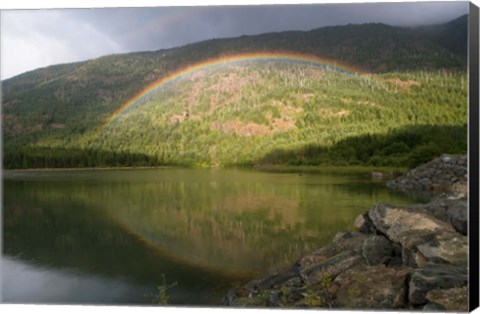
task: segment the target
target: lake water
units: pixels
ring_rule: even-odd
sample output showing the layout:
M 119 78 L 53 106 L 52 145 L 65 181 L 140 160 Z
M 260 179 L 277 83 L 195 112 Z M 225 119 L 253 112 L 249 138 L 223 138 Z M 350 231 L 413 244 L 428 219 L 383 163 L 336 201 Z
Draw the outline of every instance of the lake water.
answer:
M 377 202 L 400 203 L 413 203 L 411 199 L 385 188 L 383 182 L 374 182 L 366 175 L 328 174 L 270 173 L 251 170 L 126 169 L 118 170 L 41 171 L 4 172 L 3 212 L 2 300 L 7 303 L 110 304 L 153 304 L 159 285 L 177 283 L 168 290 L 169 304 L 185 304 L 194 305 L 217 304 L 228 289 L 276 269 L 290 265 L 302 255 L 330 242 L 337 231 L 352 230 L 355 217 L 371 208 Z

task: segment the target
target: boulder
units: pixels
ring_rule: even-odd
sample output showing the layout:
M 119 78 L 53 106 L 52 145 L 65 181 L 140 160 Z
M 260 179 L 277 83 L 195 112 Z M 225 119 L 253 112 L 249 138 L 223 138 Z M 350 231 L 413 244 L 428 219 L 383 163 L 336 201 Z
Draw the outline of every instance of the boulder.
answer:
M 466 266 L 468 261 L 468 249 L 467 238 L 457 232 L 450 224 L 439 219 L 418 208 L 394 206 L 393 205 L 377 204 L 370 210 L 369 215 L 377 230 L 383 233 L 391 241 L 401 245 L 404 251 L 410 251 L 413 256 L 418 252 L 422 254 L 421 258 L 425 258 L 426 262 L 430 261 L 438 263 L 446 263 Z
M 466 237 L 456 233 L 453 234 L 449 233 L 442 233 L 435 235 L 435 238 L 428 242 L 417 245 L 417 249 L 426 260 L 427 261 L 431 261 L 435 263 L 447 263 L 455 265 L 460 265 L 466 267 L 468 263 L 468 243 Z
M 435 192 L 453 192 L 457 193 L 465 190 L 467 179 L 467 159 L 466 155 L 444 155 L 427 163 L 409 171 L 405 174 L 391 181 L 387 182 L 387 187 L 403 191 L 427 190 L 431 190 Z
M 310 254 L 303 256 L 300 260 L 296 262 L 295 267 L 299 270 L 308 268 L 312 265 L 324 262 L 338 254 L 342 252 L 348 251 L 352 251 L 361 254 L 362 245 L 364 241 L 368 236 L 362 233 L 356 232 L 341 232 L 336 235 L 331 244 L 321 248 L 317 250 Z
M 425 188 L 431 188 L 432 184 L 432 181 L 428 178 L 423 178 L 419 180 L 418 179 L 418 183 L 424 187 Z
M 403 267 L 397 268 L 386 267 L 383 265 L 356 267 L 339 274 L 332 284 L 337 286 L 336 301 L 335 307 L 354 309 L 391 309 L 404 308 L 407 304 L 407 280 L 410 273 L 411 269 Z
M 262 289 L 268 289 L 276 287 L 283 285 L 291 285 L 293 286 L 301 284 L 301 279 L 298 273 L 290 269 L 286 269 L 281 271 L 270 274 L 260 279 L 249 282 L 245 287 L 247 289 L 251 291 Z
M 445 311 L 445 308 L 439 304 L 431 302 L 429 302 L 423 307 L 422 311 L 427 312 L 436 312 Z
M 468 199 L 463 195 L 451 195 L 447 197 L 445 195 L 441 195 L 435 198 L 432 202 L 425 204 L 412 206 L 412 208 L 423 210 L 427 212 L 437 218 L 452 225 L 455 229 L 455 230 L 463 235 L 467 235 L 468 227 Z
M 366 239 L 363 244 L 362 249 L 362 255 L 365 259 L 368 265 L 388 264 L 392 258 L 394 254 L 395 250 L 394 245 L 388 239 L 383 236 L 378 235 L 374 235 Z
M 468 280 L 468 274 L 465 268 L 451 265 L 437 265 L 433 264 L 422 268 L 415 269 L 411 277 L 409 285 L 409 300 L 412 305 L 422 305 L 428 303 L 427 295 L 430 291 L 438 289 L 448 289 L 453 287 L 462 286 L 466 284 Z
M 467 285 L 462 287 L 457 287 L 449 289 L 443 290 L 435 290 L 428 292 L 426 298 L 431 302 L 435 304 L 439 304 L 443 309 L 445 311 L 468 312 L 468 294 Z
M 341 273 L 354 266 L 365 264 L 365 262 L 361 255 L 357 252 L 353 251 L 344 251 L 324 261 L 311 264 L 310 266 L 301 270 L 300 274 L 304 282 L 309 285 L 320 283 L 326 280 L 330 280 L 334 278 Z
M 371 234 L 376 232 L 375 225 L 374 227 L 373 223 L 368 215 L 368 212 L 363 214 L 358 215 L 354 222 L 354 225 L 360 233 Z
M 268 298 L 266 304 L 266 305 L 270 307 L 276 307 L 280 306 L 280 292 L 278 291 L 272 291 L 268 294 Z
M 416 264 L 415 252 L 412 251 L 403 247 L 401 247 L 401 253 L 402 261 L 402 265 L 404 265 L 408 267 L 417 268 L 418 266 L 417 262 Z
M 396 189 L 397 185 L 396 180 L 389 180 L 386 182 L 386 186 L 391 189 Z
M 231 289 L 224 295 L 221 301 L 221 305 L 229 306 L 234 305 L 235 305 L 237 298 L 235 291 L 232 289 Z
M 463 198 L 458 200 L 447 200 L 446 214 L 449 220 L 452 225 L 457 231 L 463 235 L 467 235 L 468 231 L 468 202 L 467 198 Z

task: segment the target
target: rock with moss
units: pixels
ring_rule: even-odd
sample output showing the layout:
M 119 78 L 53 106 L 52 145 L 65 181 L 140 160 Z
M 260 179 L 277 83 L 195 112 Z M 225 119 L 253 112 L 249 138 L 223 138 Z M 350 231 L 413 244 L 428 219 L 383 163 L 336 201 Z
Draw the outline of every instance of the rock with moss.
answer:
M 364 264 L 365 262 L 361 255 L 359 253 L 352 251 L 345 251 L 339 253 L 323 262 L 315 263 L 308 267 L 304 269 L 302 269 L 300 273 L 304 282 L 308 284 L 316 284 L 326 279 L 324 278 L 334 278 L 341 273 L 351 268 L 360 264 Z
M 365 240 L 362 246 L 362 255 L 369 266 L 370 265 L 388 264 L 394 256 L 395 250 L 394 244 L 385 237 L 380 235 L 375 235 L 370 237 Z
M 348 270 L 337 277 L 333 283 L 337 286 L 338 291 L 336 294 L 336 307 L 358 309 L 395 309 L 404 308 L 408 304 L 407 293 L 408 277 L 412 270 L 406 267 L 401 267 L 391 268 L 384 265 L 370 266 L 358 267 Z
M 339 253 L 349 251 L 357 254 L 361 254 L 362 246 L 364 241 L 368 236 L 362 233 L 356 232 L 342 232 L 337 234 L 334 238 L 332 243 L 317 250 L 300 258 L 295 265 L 299 269 L 307 269 L 316 265 L 320 264 L 339 254 Z
M 467 235 L 468 229 L 468 198 L 464 195 L 446 195 L 442 194 L 435 197 L 430 203 L 415 206 L 420 210 L 423 210 L 437 218 L 452 225 L 456 231 L 463 235 Z
M 438 289 L 446 289 L 466 285 L 468 280 L 468 273 L 466 268 L 452 265 L 443 265 L 434 264 L 421 268 L 415 269 L 411 277 L 409 284 L 409 300 L 412 305 L 422 305 L 428 302 L 427 294 L 432 291 Z
M 445 311 L 451 311 L 468 312 L 468 290 L 466 285 L 461 287 L 456 287 L 448 289 L 436 289 L 429 292 L 426 297 L 431 303 L 439 305 Z
M 467 177 L 467 159 L 466 155 L 449 155 L 445 154 L 427 163 L 409 171 L 405 174 L 395 179 L 387 182 L 387 187 L 407 192 L 422 190 L 437 192 L 444 192 L 462 194 L 466 193 Z
M 397 206 L 381 204 L 376 204 L 369 213 L 370 217 L 378 230 L 385 234 L 392 242 L 400 244 L 404 249 L 410 251 L 419 266 L 428 262 L 453 264 L 466 266 L 468 261 L 468 247 L 467 238 L 456 231 L 453 226 L 431 215 L 424 211 L 410 207 Z
M 377 233 L 375 227 L 373 223 L 368 215 L 368 212 L 358 215 L 354 222 L 354 226 L 356 227 L 358 231 L 367 234 Z

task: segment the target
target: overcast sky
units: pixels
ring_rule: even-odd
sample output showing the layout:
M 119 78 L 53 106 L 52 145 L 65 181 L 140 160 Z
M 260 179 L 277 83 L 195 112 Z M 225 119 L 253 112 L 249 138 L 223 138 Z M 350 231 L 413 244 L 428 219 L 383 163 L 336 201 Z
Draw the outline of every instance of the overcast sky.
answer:
M 135 8 L 28 10 L 10 10 L 2 11 L 1 20 L 1 78 L 6 79 L 26 71 L 49 65 L 89 59 L 108 54 L 161 49 L 173 47 L 207 39 L 289 30 L 307 30 L 330 25 L 342 25 L 350 23 L 380 22 L 394 25 L 409 26 L 442 23 L 468 13 L 468 2 L 452 2 L 359 4 L 334 4 L 263 6 L 232 6 Z

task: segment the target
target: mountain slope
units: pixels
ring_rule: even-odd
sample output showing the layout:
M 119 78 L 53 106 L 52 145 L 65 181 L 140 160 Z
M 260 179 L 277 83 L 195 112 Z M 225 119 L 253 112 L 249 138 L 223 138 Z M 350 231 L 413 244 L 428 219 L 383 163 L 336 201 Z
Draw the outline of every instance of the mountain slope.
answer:
M 84 166 L 150 164 L 201 164 L 210 165 L 252 164 L 277 147 L 292 148 L 313 144 L 328 147 L 345 138 L 370 133 L 379 133 L 408 124 L 463 125 L 466 121 L 466 57 L 463 52 L 449 49 L 458 36 L 451 27 L 466 21 L 461 20 L 436 28 L 435 34 L 444 34 L 442 43 L 438 43 L 430 32 L 401 28 L 380 24 L 352 25 L 322 28 L 306 32 L 287 32 L 211 40 L 167 50 L 106 56 L 94 60 L 45 68 L 22 74 L 3 83 L 3 118 L 4 158 L 6 167 Z M 287 51 L 331 58 L 377 74 L 351 75 L 340 74 L 307 64 L 263 63 L 254 62 L 229 65 L 197 73 L 165 88 L 151 99 L 123 116 L 113 125 L 102 127 L 105 119 L 145 86 L 177 70 L 215 57 L 258 51 L 266 52 Z M 329 128 L 339 123 L 340 127 L 337 131 Z M 446 69 L 454 74 L 436 72 Z M 393 71 L 401 71 L 406 73 L 387 74 Z
M 467 56 L 468 50 L 468 15 L 464 15 L 448 23 L 444 24 L 418 27 L 415 30 L 425 37 L 445 48 L 453 53 Z

